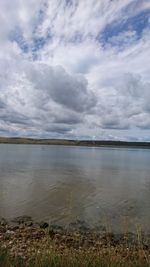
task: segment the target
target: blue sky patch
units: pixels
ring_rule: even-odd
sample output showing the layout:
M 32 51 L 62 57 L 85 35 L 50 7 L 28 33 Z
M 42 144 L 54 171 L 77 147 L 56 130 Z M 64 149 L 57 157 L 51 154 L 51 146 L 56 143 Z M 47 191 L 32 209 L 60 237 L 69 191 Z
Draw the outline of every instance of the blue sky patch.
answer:
M 29 46 L 27 42 L 25 40 L 20 29 L 18 28 L 13 31 L 11 33 L 9 37 L 9 38 L 12 42 L 16 42 L 19 46 L 21 50 L 25 53 L 28 53 L 29 51 Z
M 32 52 L 35 52 L 43 48 L 50 39 L 52 39 L 52 37 L 49 33 L 46 37 L 39 37 L 33 38 Z
M 32 42 L 27 42 L 23 36 L 23 35 L 20 29 L 18 28 L 14 30 L 16 31 L 11 32 L 9 38 L 12 42 L 16 42 L 22 51 L 22 52 L 26 54 L 31 52 L 33 57 L 33 59 L 37 58 L 37 57 L 36 53 L 45 46 L 47 42 L 51 39 L 52 39 L 52 36 L 49 34 L 48 33 L 46 37 L 33 37 L 31 41 Z
M 103 31 L 98 35 L 97 39 L 105 46 L 105 44 L 111 43 L 111 39 L 116 36 L 117 36 L 122 33 L 124 33 L 128 31 L 132 31 L 136 32 L 136 39 L 140 39 L 144 30 L 149 27 L 149 23 L 150 11 L 148 10 L 143 12 L 133 17 L 131 17 L 126 20 L 122 22 L 115 22 L 111 24 L 108 24 Z

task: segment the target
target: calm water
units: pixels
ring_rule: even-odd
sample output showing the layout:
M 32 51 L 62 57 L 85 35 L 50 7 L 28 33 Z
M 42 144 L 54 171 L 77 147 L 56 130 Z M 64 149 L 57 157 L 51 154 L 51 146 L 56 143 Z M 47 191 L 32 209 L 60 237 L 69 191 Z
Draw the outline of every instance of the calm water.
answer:
M 113 228 L 117 230 L 128 224 L 133 225 L 142 224 L 143 228 L 149 230 L 150 214 L 150 150 L 138 149 L 116 148 L 96 148 L 80 147 L 29 145 L 10 145 L 0 144 L 0 215 L 9 218 L 21 215 L 29 215 L 38 220 L 48 220 L 60 224 L 64 224 L 79 219 L 84 220 L 92 225 L 99 224 L 111 224 Z

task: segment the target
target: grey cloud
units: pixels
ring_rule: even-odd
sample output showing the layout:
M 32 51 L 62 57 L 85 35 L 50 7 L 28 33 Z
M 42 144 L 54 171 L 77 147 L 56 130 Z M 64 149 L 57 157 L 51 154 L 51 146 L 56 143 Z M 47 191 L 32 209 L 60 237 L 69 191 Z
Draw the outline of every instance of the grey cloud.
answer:
M 143 117 L 139 117 L 145 112 L 149 113 L 149 84 L 142 82 L 142 77 L 138 75 L 126 74 L 119 78 L 119 82 L 112 83 L 112 87 L 109 86 L 109 83 L 105 85 L 105 91 L 100 88 L 97 99 L 90 89 L 87 81 L 83 75 L 72 75 L 68 73 L 61 67 L 53 67 L 42 64 L 29 63 L 25 62 L 19 70 L 16 66 L 17 77 L 11 78 L 11 88 L 9 88 L 9 83 L 6 91 L 1 91 L 2 98 L 0 99 L 6 99 L 6 103 L 2 100 L 0 103 L 3 110 L 0 115 L 1 120 L 11 124 L 15 124 L 19 131 L 25 127 L 27 128 L 28 132 L 36 132 L 39 136 L 41 131 L 43 134 L 54 133 L 61 135 L 69 134 L 73 129 L 78 128 L 81 123 L 87 127 L 95 123 L 95 127 L 108 130 L 126 130 L 135 127 L 144 129 L 149 128 L 149 122 L 147 118 L 143 124 Z M 13 102 L 15 103 L 13 108 Z
M 133 122 L 135 126 L 141 129 L 146 129 L 144 130 L 150 129 L 150 114 L 145 112 L 143 112 L 137 116 L 134 117 L 134 121 Z
M 104 119 L 102 122 L 101 128 L 102 127 L 104 129 L 113 129 L 126 130 L 130 128 L 130 126 L 128 122 L 125 122 L 123 118 L 122 117 L 122 121 L 118 119 L 114 118 L 110 118 L 112 119 L 106 120 Z
M 28 117 L 23 115 L 18 112 L 15 111 L 8 107 L 7 107 L 5 111 L 4 109 L 4 111 L 0 113 L 0 121 L 2 121 L 6 123 L 19 124 L 24 125 L 28 125 L 32 123 L 32 121 L 30 121 Z
M 62 114 L 64 115 L 60 114 L 54 115 L 54 117 L 53 122 L 63 124 L 67 124 L 69 125 L 81 123 L 83 120 L 83 118 L 78 115 L 74 115 L 69 113 L 67 114 Z
M 51 97 L 52 95 L 53 100 L 69 108 L 77 111 L 78 112 L 82 112 L 87 111 L 96 105 L 96 98 L 92 92 L 88 90 L 87 85 L 88 87 L 87 80 L 81 76 L 76 76 L 68 75 L 62 68 L 58 68 L 60 69 L 56 69 L 53 73 L 53 76 L 51 80 L 52 84 L 53 84 L 51 92 Z
M 50 123 L 52 124 L 48 127 L 47 127 L 43 129 L 47 132 L 53 132 L 63 134 L 67 133 L 71 131 L 71 127 L 67 125 L 62 125 Z
M 2 120 L 6 122 L 8 122 L 14 124 L 28 125 L 32 123 L 26 118 L 26 120 L 24 120 L 24 117 L 16 115 L 17 114 L 13 113 L 10 115 L 6 115 L 2 116 Z
M 49 67 L 43 64 L 38 65 L 40 66 L 33 66 L 26 71 L 27 78 L 33 83 L 35 89 L 42 90 L 42 94 L 41 95 L 43 99 L 47 100 L 50 98 L 55 102 L 77 112 L 87 112 L 96 105 L 97 100 L 94 94 L 88 87 L 88 83 L 84 76 L 77 74 L 72 75 L 68 73 L 61 67 Z
M 131 73 L 127 73 L 123 75 L 121 83 L 120 93 L 129 97 L 129 96 L 135 98 L 133 99 L 138 99 L 143 95 L 140 95 L 144 92 L 142 92 L 143 86 L 141 83 L 141 77 L 139 75 L 135 75 L 134 73 L 134 75 Z
M 148 123 L 141 123 L 139 126 L 140 129 L 146 130 L 150 130 L 150 122 Z
M 150 112 L 150 83 L 145 81 L 144 80 L 142 76 L 138 75 L 133 75 L 129 73 L 125 75 L 124 85 L 122 93 L 126 93 L 125 94 L 128 98 L 130 100 L 131 104 L 134 108 L 134 110 L 136 109 L 139 114 L 143 112 Z M 127 109 L 129 108 L 128 106 Z
M 128 130 L 128 134 L 133 129 L 150 129 L 150 93 L 149 64 L 149 30 L 141 36 L 140 40 L 135 41 L 133 32 L 123 32 L 115 42 L 124 40 L 125 44 L 122 51 L 110 46 L 105 48 L 101 47 L 101 41 L 95 37 L 112 22 L 125 20 L 122 14 L 130 1 L 118 1 L 117 5 L 114 0 L 100 1 L 88 0 L 83 16 L 84 1 L 70 1 L 70 5 L 66 7 L 66 1 L 49 0 L 44 8 L 45 1 L 37 0 L 17 1 L 3 0 L 0 6 L 0 21 L 3 26 L 0 30 L 0 59 L 1 63 L 0 74 L 0 130 L 13 135 L 52 136 L 72 136 L 80 138 L 96 136 L 105 128 L 105 133 L 101 138 L 118 138 Z M 126 18 L 134 16 L 137 11 L 132 9 L 129 14 L 125 14 Z M 20 34 L 14 31 L 19 24 Z M 140 5 L 144 6 L 145 1 Z M 9 38 L 12 32 L 13 37 Z
M 5 107 L 5 103 L 4 102 L 0 100 L 0 109 L 4 109 Z
M 19 69 L 16 65 L 15 71 L 15 75 L 12 75 L 10 83 L 6 86 L 5 79 L 1 89 L 0 98 L 6 101 L 1 100 L 0 107 L 3 108 L 0 114 L 0 122 L 4 122 L 8 124 L 9 127 L 14 124 L 16 128 L 21 134 L 21 129 L 26 130 L 29 132 L 35 132 L 38 136 L 40 131 L 44 133 L 55 133 L 62 134 L 68 133 L 77 125 L 84 121 L 85 112 L 89 112 L 95 101 L 93 103 L 94 96 L 87 87 L 87 83 L 86 79 L 79 75 L 73 75 L 68 74 L 61 68 L 56 68 L 48 67 L 42 64 L 36 64 L 24 62 Z M 78 111 L 82 111 L 83 115 Z M 4 86 L 7 88 L 4 90 Z M 46 127 L 45 125 L 50 125 Z
M 127 73 L 119 77 L 119 79 L 114 81 L 110 87 L 109 83 L 105 85 L 105 90 L 100 89 L 100 93 L 98 99 L 98 104 L 94 110 L 95 116 L 94 120 L 99 128 L 107 129 L 122 130 L 127 130 L 135 127 L 141 129 L 149 129 L 150 121 L 149 116 L 150 118 L 150 84 L 144 80 L 140 74 L 136 75 L 131 73 Z

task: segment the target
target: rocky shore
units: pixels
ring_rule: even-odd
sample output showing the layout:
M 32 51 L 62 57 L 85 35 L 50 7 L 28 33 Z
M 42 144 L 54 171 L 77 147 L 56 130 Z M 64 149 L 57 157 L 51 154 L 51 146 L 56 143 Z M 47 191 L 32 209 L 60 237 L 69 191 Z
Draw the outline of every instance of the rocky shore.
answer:
M 126 247 L 126 249 L 134 248 L 135 250 L 141 246 L 145 251 L 150 251 L 150 235 L 145 235 L 142 233 L 135 234 L 131 233 L 119 233 L 121 234 L 108 233 L 104 227 L 95 228 L 91 229 L 84 221 L 77 221 L 70 224 L 64 228 L 58 225 L 50 225 L 46 222 L 34 222 L 30 216 L 21 216 L 8 221 L 4 218 L 0 218 L 0 247 L 3 248 L 8 249 L 10 253 L 14 258 L 18 256 L 24 259 L 28 259 L 29 258 L 36 253 L 40 253 L 44 250 L 53 249 L 61 251 L 65 250 L 66 248 L 70 248 L 76 250 L 87 250 L 98 251 L 105 248 L 110 247 Z

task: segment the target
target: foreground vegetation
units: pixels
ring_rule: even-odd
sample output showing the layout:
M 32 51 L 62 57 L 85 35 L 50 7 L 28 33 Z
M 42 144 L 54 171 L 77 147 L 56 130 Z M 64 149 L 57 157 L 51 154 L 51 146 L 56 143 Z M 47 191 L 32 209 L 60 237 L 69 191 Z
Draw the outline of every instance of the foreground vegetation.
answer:
M 146 236 L 139 232 L 137 234 L 129 233 L 119 234 L 109 233 L 105 231 L 105 228 L 101 227 L 100 231 L 91 230 L 86 226 L 85 222 L 79 221 L 76 223 L 71 224 L 71 228 L 67 228 L 65 229 L 59 226 L 53 225 L 49 225 L 46 222 L 36 223 L 28 216 L 23 217 L 19 217 L 10 222 L 6 222 L 6 220 L 2 218 L 0 221 L 0 267 L 98 267 L 150 267 L 150 237 Z
M 8 250 L 0 249 L 0 266 L 3 267 L 27 267 L 25 266 L 32 267 L 99 267 L 140 267 L 150 267 L 150 261 L 149 252 L 141 249 L 136 250 L 119 247 L 111 248 L 106 248 L 99 251 L 93 251 L 89 250 L 85 251 L 78 251 L 70 249 L 66 249 L 62 251 L 56 250 L 54 248 L 50 248 L 46 251 L 39 253 L 36 251 L 35 255 L 30 258 L 31 259 L 26 260 L 18 256 L 14 257 L 10 256 Z

